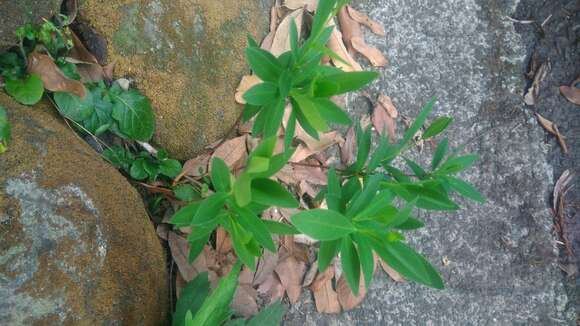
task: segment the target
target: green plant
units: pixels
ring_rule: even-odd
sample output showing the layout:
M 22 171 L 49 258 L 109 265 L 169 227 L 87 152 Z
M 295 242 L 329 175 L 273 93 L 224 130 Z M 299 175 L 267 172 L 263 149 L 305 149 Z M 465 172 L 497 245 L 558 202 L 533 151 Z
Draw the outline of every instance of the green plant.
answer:
M 0 106 L 0 154 L 4 152 L 5 152 L 7 146 L 10 139 L 11 130 L 8 121 L 8 119 L 6 111 L 4 107 Z
M 190 260 L 195 260 L 217 226 L 222 226 L 231 237 L 236 255 L 251 269 L 255 268 L 255 258 L 262 254 L 262 249 L 276 251 L 271 234 L 293 234 L 302 233 L 320 241 L 318 258 L 320 271 L 324 271 L 339 253 L 347 281 L 353 293 L 358 294 L 361 269 L 367 288 L 371 281 L 374 264 L 373 251 L 406 278 L 436 288 L 443 288 L 443 281 L 428 261 L 404 243 L 405 239 L 402 232 L 420 228 L 425 225 L 412 215 L 414 208 L 433 210 L 454 210 L 460 208 L 449 196 L 453 192 L 480 202 L 484 199 L 474 187 L 453 176 L 472 165 L 478 157 L 474 155 L 459 156 L 459 149 L 450 152 L 446 137 L 438 143 L 429 171 L 407 157 L 402 157 L 411 174 L 397 167 L 397 158 L 415 145 L 415 138 L 432 110 L 435 100 L 429 102 L 406 132 L 400 142 L 392 145 L 386 137 L 380 137 L 378 146 L 372 151 L 372 134 L 370 128 L 363 130 L 360 125 L 356 126 L 357 153 L 355 162 L 342 171 L 330 167 L 328 174 L 328 185 L 316 199 L 325 199 L 328 209 L 305 210 L 291 217 L 291 225 L 260 219 L 261 213 L 271 206 L 297 208 L 298 203 L 282 185 L 270 179 L 286 164 L 291 155 L 296 121 L 313 137 L 318 138 L 318 131 L 327 131 L 330 123 L 351 124 L 348 115 L 332 102 L 328 97 L 362 88 L 376 77 L 376 73 L 368 72 L 347 73 L 319 64 L 324 55 L 335 57 L 325 46 L 332 29 L 326 23 L 346 1 L 321 0 L 308 39 L 301 43 L 294 23 L 290 28 L 291 51 L 276 57 L 258 47 L 256 42 L 249 38 L 249 46 L 245 53 L 253 72 L 264 81 L 249 90 L 243 95 L 248 104 L 244 107 L 244 121 L 255 117 L 253 135 L 263 135 L 263 140 L 249 156 L 244 171 L 236 178 L 221 159 L 211 161 L 211 189 L 213 193 L 206 198 L 192 202 L 176 212 L 171 221 L 177 227 L 191 227 L 192 231 L 188 237 L 191 245 Z M 273 154 L 277 139 L 276 134 L 281 124 L 287 102 L 293 107 L 286 129 L 283 153 Z M 437 136 L 450 125 L 452 119 L 443 117 L 435 120 L 422 135 L 423 139 Z
M 168 181 L 173 180 L 181 171 L 182 167 L 180 162 L 176 160 L 168 158 L 166 151 L 162 150 L 158 151 L 156 156 L 152 156 L 149 152 L 144 151 L 134 154 L 130 151 L 120 146 L 115 146 L 104 150 L 102 155 L 114 166 L 124 171 L 136 180 L 143 180 L 154 181 L 161 177 L 168 179 Z
M 173 318 L 172 326 L 220 325 L 224 323 L 229 326 L 275 326 L 279 325 L 284 313 L 284 308 L 280 302 L 275 303 L 264 309 L 257 315 L 249 320 L 239 318 L 230 320 L 232 315 L 230 307 L 235 291 L 237 287 L 241 264 L 238 262 L 226 276 L 221 279 L 217 287 L 210 295 L 209 292 L 210 286 L 207 273 L 201 273 L 184 288 L 180 297 L 176 304 L 176 308 Z

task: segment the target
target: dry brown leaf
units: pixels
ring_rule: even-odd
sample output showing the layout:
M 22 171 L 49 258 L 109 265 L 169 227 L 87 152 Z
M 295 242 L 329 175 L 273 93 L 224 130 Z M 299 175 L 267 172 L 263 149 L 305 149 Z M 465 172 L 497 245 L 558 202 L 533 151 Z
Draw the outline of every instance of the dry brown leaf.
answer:
M 247 90 L 248 90 L 254 86 L 262 82 L 258 76 L 254 75 L 246 75 L 242 77 L 242 79 L 239 85 L 236 90 L 235 97 L 236 102 L 240 104 L 246 104 L 245 99 L 244 101 L 243 96 Z
M 352 19 L 349 15 L 345 7 L 343 7 L 338 13 L 337 17 L 340 27 L 342 34 L 342 38 L 347 50 L 352 55 L 356 54 L 352 46 L 351 41 L 354 38 L 363 38 L 363 33 L 359 23 Z
M 394 143 L 396 139 L 396 127 L 395 120 L 398 116 L 398 112 L 392 102 L 390 97 L 382 95 L 380 95 L 377 103 L 373 111 L 372 119 L 372 123 L 375 129 L 379 134 L 384 135 L 385 131 L 388 133 L 389 139 L 391 143 Z
M 287 255 L 285 258 L 281 259 L 275 269 L 275 271 L 278 276 L 288 295 L 289 301 L 293 304 L 297 302 L 302 291 L 302 281 L 306 271 L 306 264 L 302 261 L 298 260 L 294 255 Z
M 334 52 L 334 53 L 343 60 L 334 59 L 330 58 L 335 66 L 347 72 L 356 71 L 362 71 L 362 68 L 359 63 L 355 61 L 348 51 L 343 41 L 342 33 L 335 26 L 327 45 L 330 50 Z
M 188 282 L 194 279 L 199 273 L 208 271 L 208 263 L 206 259 L 206 255 L 204 253 L 200 254 L 194 263 L 190 264 L 188 261 L 190 246 L 187 240 L 173 232 L 168 232 L 168 242 L 173 259 L 177 265 L 181 276 Z
M 560 198 L 567 190 L 570 183 L 574 178 L 575 174 L 568 169 L 564 171 L 555 184 L 553 192 L 553 208 L 554 212 L 558 212 L 558 205 Z
M 178 300 L 180 296 L 183 289 L 187 284 L 187 283 L 183 278 L 180 273 L 176 273 L 175 280 L 176 297 Z
M 32 74 L 38 74 L 43 82 L 44 87 L 48 90 L 55 92 L 67 92 L 72 93 L 82 98 L 86 95 L 86 90 L 82 82 L 75 80 L 66 77 L 54 62 L 48 55 L 32 52 L 28 58 L 28 72 Z
M 278 253 L 273 253 L 265 249 L 263 254 L 260 258 L 258 262 L 258 266 L 255 273 L 253 278 L 253 282 L 252 282 L 254 286 L 258 286 L 266 281 L 274 271 L 278 263 Z
M 310 266 L 304 278 L 302 285 L 304 287 L 308 287 L 312 284 L 314 280 L 317 275 L 318 271 L 318 260 L 317 260 Z
M 364 280 L 362 274 L 359 283 L 359 293 L 357 297 L 352 292 L 343 274 L 337 282 L 336 291 L 338 296 L 338 300 L 343 310 L 346 311 L 350 310 L 358 306 L 364 299 L 366 295 L 366 290 Z
M 182 178 L 185 176 L 194 177 L 200 177 L 208 173 L 208 166 L 210 158 L 210 154 L 203 154 L 190 160 L 189 160 L 184 163 L 181 174 L 176 177 L 174 182 L 178 182 Z
M 356 37 L 351 39 L 351 44 L 354 50 L 362 55 L 368 59 L 372 66 L 378 67 L 382 67 L 387 66 L 388 62 L 384 55 L 383 55 L 381 51 L 374 47 L 370 46 L 366 44 L 362 37 Z
M 90 82 L 97 82 L 102 81 L 105 76 L 105 72 L 102 66 L 98 62 L 95 56 L 89 51 L 86 48 L 79 38 L 73 32 L 72 35 L 73 47 L 66 61 L 75 63 L 79 74 L 83 83 Z
M 541 82 L 545 79 L 550 69 L 550 64 L 545 62 L 539 67 L 535 73 L 533 83 L 529 88 L 524 96 L 524 102 L 528 105 L 534 105 L 537 103 L 539 94 L 540 86 Z
M 301 8 L 306 8 L 307 11 L 314 12 L 317 8 L 318 4 L 318 0 L 287 0 L 283 1 L 283 6 L 289 9 L 294 10 Z
M 380 258 L 380 263 L 382 268 L 389 276 L 393 281 L 401 283 L 407 282 L 406 281 L 398 272 L 393 269 L 385 262 L 381 259 Z
M 319 134 L 319 140 L 314 139 L 305 132 L 297 126 L 296 131 L 296 138 L 302 141 L 306 146 L 300 144 L 293 155 L 288 162 L 300 162 L 311 156 L 321 152 L 333 145 L 342 143 L 344 140 L 338 132 L 334 131 L 326 133 Z
M 226 231 L 221 227 L 217 227 L 219 228 L 216 231 L 216 254 L 219 256 L 225 255 L 232 250 L 232 242 Z
M 274 302 L 283 298 L 285 294 L 285 288 L 281 283 L 276 273 L 271 273 L 262 284 L 260 284 L 257 290 L 261 297 L 267 297 L 266 304 Z
M 158 237 L 166 241 L 168 240 L 168 233 L 170 232 L 170 228 L 169 224 L 161 223 L 157 225 L 156 230 Z
M 270 51 L 273 55 L 278 56 L 290 50 L 291 49 L 290 42 L 290 31 L 291 21 L 294 20 L 297 26 L 298 35 L 300 35 L 302 28 L 302 24 L 304 13 L 304 9 L 298 9 L 293 12 L 285 17 L 280 23 L 277 28 L 272 44 Z
M 561 94 L 569 101 L 574 104 L 579 105 L 580 105 L 580 88 L 578 88 L 573 85 L 571 86 L 561 86 L 560 89 Z
M 540 124 L 545 130 L 554 135 L 557 139 L 562 149 L 564 154 L 567 154 L 568 152 L 567 146 L 565 141 L 565 137 L 560 133 L 556 124 L 540 115 L 540 114 L 536 113 L 537 118 Z
M 319 273 L 315 279 L 310 287 L 314 297 L 316 307 L 318 312 L 324 313 L 335 314 L 341 312 L 341 308 L 336 291 L 332 288 L 332 280 L 334 276 L 334 266 L 329 266 L 323 273 Z
M 238 137 L 226 141 L 216 149 L 211 158 L 217 157 L 222 159 L 231 170 L 237 170 L 241 168 L 244 164 L 247 157 L 246 139 L 249 137 L 246 135 Z M 210 165 L 210 173 L 211 171 L 211 163 Z
M 341 162 L 345 165 L 349 165 L 353 163 L 355 159 L 355 155 L 356 139 L 354 127 L 350 127 L 346 133 L 345 142 L 340 146 Z
M 258 309 L 257 298 L 258 294 L 256 290 L 249 285 L 245 284 L 240 284 L 236 290 L 234 298 L 232 302 L 231 307 L 237 314 L 246 317 L 250 317 L 258 313 Z
M 375 34 L 381 36 L 385 36 L 386 34 L 385 30 L 383 26 L 377 22 L 369 18 L 367 15 L 356 10 L 350 6 L 346 6 L 346 9 L 350 17 L 355 21 L 361 24 L 366 26 Z

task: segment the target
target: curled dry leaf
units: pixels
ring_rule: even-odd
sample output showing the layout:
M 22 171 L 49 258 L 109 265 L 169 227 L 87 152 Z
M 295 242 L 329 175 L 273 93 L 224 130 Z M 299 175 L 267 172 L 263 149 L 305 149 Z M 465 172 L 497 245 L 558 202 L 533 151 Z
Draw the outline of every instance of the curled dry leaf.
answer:
M 73 47 L 67 59 L 67 61 L 77 64 L 77 70 L 80 76 L 82 82 L 98 82 L 102 80 L 105 76 L 105 72 L 102 66 L 98 62 L 95 56 L 89 51 L 85 47 L 82 42 L 76 35 L 77 34 L 72 33 Z
M 576 87 L 576 84 L 580 82 L 580 77 L 574 81 L 571 86 L 561 86 L 560 89 L 561 94 L 569 101 L 574 104 L 579 105 L 580 105 L 580 88 Z
M 341 58 L 342 60 L 331 58 L 332 61 L 335 66 L 347 72 L 356 71 L 362 71 L 362 67 L 354 59 L 347 50 L 342 37 L 342 33 L 335 27 L 332 33 L 327 45 L 330 50 L 334 52 L 337 56 Z
M 555 184 L 553 194 L 553 208 L 554 212 L 558 212 L 558 206 L 561 196 L 568 190 L 568 186 L 575 176 L 576 175 L 569 170 L 570 169 L 566 169 L 562 174 Z
M 28 72 L 32 74 L 39 74 L 45 88 L 54 92 L 70 92 L 82 98 L 86 95 L 86 90 L 83 84 L 79 81 L 71 79 L 66 77 L 54 62 L 48 55 L 32 52 L 28 58 Z
M 348 51 L 353 56 L 355 52 L 350 41 L 354 38 L 362 38 L 363 36 L 362 30 L 359 23 L 358 23 L 350 17 L 345 7 L 343 7 L 338 13 L 337 18 L 339 23 L 343 41 Z
M 290 42 L 290 31 L 291 21 L 294 20 L 297 26 L 298 34 L 299 35 L 301 34 L 304 11 L 303 9 L 298 9 L 286 16 L 280 23 L 277 28 L 275 35 L 273 39 L 272 44 L 270 51 L 273 55 L 278 56 L 290 50 L 291 49 Z
M 254 86 L 262 82 L 257 76 L 253 75 L 246 75 L 242 77 L 242 79 L 239 85 L 236 90 L 235 97 L 236 102 L 240 104 L 244 104 L 246 103 L 244 99 L 243 100 L 243 96 L 247 90 L 248 90 Z
M 308 271 L 305 276 L 303 282 L 302 286 L 305 287 L 309 287 L 313 282 L 318 272 L 318 260 L 317 260 L 309 267 Z
M 366 295 L 366 290 L 365 285 L 364 278 L 361 274 L 361 278 L 359 282 L 359 294 L 356 296 L 353 294 L 343 274 L 337 282 L 336 291 L 338 296 L 338 300 L 343 310 L 346 311 L 350 310 L 358 306 L 364 299 Z
M 568 151 L 567 146 L 565 141 L 565 137 L 560 133 L 556 124 L 540 115 L 540 114 L 536 113 L 537 118 L 540 124 L 545 130 L 554 135 L 557 139 L 565 155 L 566 153 L 567 155 Z
M 383 55 L 381 51 L 374 47 L 370 46 L 366 44 L 362 37 L 356 37 L 351 39 L 351 44 L 354 50 L 367 58 L 371 64 L 376 67 L 382 67 L 387 66 L 388 62 L 384 55 Z
M 346 9 L 350 17 L 356 22 L 366 26 L 374 33 L 380 36 L 385 36 L 386 34 L 385 30 L 383 26 L 377 22 L 369 18 L 367 15 L 356 10 L 350 6 L 346 6 Z
M 231 170 L 237 170 L 243 167 L 245 161 L 247 157 L 246 139 L 249 136 L 246 135 L 238 137 L 226 141 L 216 149 L 211 158 L 217 157 L 222 159 Z M 210 173 L 211 171 L 211 161 L 210 163 Z
M 355 159 L 355 155 L 356 139 L 354 127 L 350 127 L 347 132 L 345 141 L 340 147 L 340 152 L 341 160 L 342 164 L 347 165 L 353 164 Z
M 398 272 L 393 269 L 385 262 L 381 259 L 380 258 L 380 263 L 382 268 L 389 276 L 393 281 L 401 283 L 407 282 L 406 281 Z
M 392 102 L 390 97 L 384 95 L 380 95 L 377 103 L 373 111 L 372 118 L 372 123 L 375 129 L 379 134 L 383 135 L 387 132 L 391 143 L 394 143 L 396 139 L 396 127 L 395 120 L 398 116 L 398 112 Z
M 317 311 L 323 313 L 336 314 L 341 312 L 341 308 L 336 291 L 333 289 L 332 282 L 334 275 L 334 266 L 329 266 L 323 273 L 319 273 L 310 287 L 313 294 Z

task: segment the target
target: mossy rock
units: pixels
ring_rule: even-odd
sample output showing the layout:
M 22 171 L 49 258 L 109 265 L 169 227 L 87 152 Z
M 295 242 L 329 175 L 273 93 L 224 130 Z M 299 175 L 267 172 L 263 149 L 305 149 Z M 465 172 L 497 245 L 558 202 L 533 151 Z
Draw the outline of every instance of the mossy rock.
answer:
M 234 100 L 235 90 L 241 78 L 248 70 L 244 55 L 248 34 L 261 38 L 268 28 L 270 0 L 245 0 L 227 1 L 205 0 L 142 0 L 138 1 L 122 0 L 105 1 L 99 0 L 82 0 L 80 8 L 81 19 L 92 26 L 108 40 L 108 62 L 116 62 L 114 75 L 134 78 L 137 86 L 151 99 L 156 112 L 156 131 L 153 142 L 167 150 L 173 156 L 179 159 L 190 159 L 207 145 L 219 139 L 231 128 L 242 109 Z
M 138 194 L 121 174 L 102 159 L 67 127 L 48 104 L 26 107 L 17 104 L 0 92 L 0 104 L 6 108 L 12 127 L 12 139 L 6 152 L 0 155 L 0 277 L 0 325 L 160 325 L 167 320 L 168 301 L 166 260 L 162 248 Z
M 0 0 L 0 14 L 2 18 L 0 25 L 0 51 L 5 50 L 17 44 L 17 39 L 14 33 L 17 28 L 27 23 L 40 23 L 44 17 L 46 20 L 59 13 L 62 0 Z

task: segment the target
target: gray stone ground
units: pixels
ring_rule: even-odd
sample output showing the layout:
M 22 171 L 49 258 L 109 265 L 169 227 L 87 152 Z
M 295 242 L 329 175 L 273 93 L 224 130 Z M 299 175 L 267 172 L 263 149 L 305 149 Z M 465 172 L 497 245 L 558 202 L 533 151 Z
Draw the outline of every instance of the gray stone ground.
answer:
M 549 147 L 545 142 L 545 135 L 523 103 L 522 92 L 526 85 L 523 75 L 527 68 L 527 53 L 524 41 L 505 16 L 514 14 L 519 0 L 455 0 L 435 1 L 413 0 L 358 0 L 353 5 L 385 25 L 388 34 L 385 38 L 368 35 L 368 42 L 386 52 L 391 62 L 389 67 L 381 71 L 381 78 L 369 91 L 374 97 L 380 93 L 391 96 L 400 112 L 414 118 L 422 105 L 435 95 L 439 100 L 434 115 L 452 115 L 456 121 L 449 134 L 454 145 L 467 143 L 466 151 L 479 153 L 482 159 L 476 167 L 463 176 L 482 191 L 489 200 L 484 206 L 466 202 L 461 212 L 447 214 L 435 213 L 420 216 L 428 223 L 424 230 L 410 235 L 411 242 L 423 252 L 443 274 L 447 287 L 444 291 L 436 291 L 414 284 L 395 284 L 383 272 L 378 274 L 364 303 L 358 309 L 339 315 L 323 315 L 316 313 L 310 293 L 304 293 L 301 302 L 291 308 L 286 318 L 286 325 L 571 325 L 576 314 L 569 304 L 558 263 L 558 251 L 552 231 L 552 221 L 549 203 L 553 181 L 553 172 L 547 158 Z M 370 109 L 360 97 L 354 96 L 347 100 L 349 107 L 358 113 Z M 427 160 L 432 153 L 427 146 L 426 151 L 418 156 Z M 445 257 L 451 262 L 444 266 L 441 260 Z

